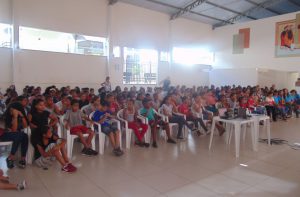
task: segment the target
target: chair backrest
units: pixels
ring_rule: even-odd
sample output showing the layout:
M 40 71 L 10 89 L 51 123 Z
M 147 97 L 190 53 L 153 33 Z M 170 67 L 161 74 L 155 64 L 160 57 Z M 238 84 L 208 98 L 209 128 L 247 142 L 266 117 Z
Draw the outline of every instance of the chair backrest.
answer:
M 117 118 L 122 119 L 123 119 L 123 113 L 124 109 L 122 109 L 118 111 L 117 114 Z
M 89 113 L 89 117 L 92 121 L 92 119 L 94 115 L 95 111 L 93 111 L 90 115 Z

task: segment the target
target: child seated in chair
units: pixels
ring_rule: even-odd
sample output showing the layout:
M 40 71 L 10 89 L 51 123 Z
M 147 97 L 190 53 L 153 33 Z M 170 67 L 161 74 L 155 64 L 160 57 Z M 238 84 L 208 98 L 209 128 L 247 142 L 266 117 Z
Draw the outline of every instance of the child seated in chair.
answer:
M 157 127 L 159 126 L 163 128 L 166 132 L 168 138 L 167 142 L 169 143 L 176 144 L 176 142 L 172 139 L 170 135 L 170 131 L 169 124 L 161 119 L 161 117 L 156 116 L 156 114 L 153 108 L 152 107 L 151 100 L 147 99 L 144 99 L 143 102 L 143 107 L 144 108 L 140 109 L 140 114 L 148 119 L 150 128 L 151 126 L 152 141 L 153 139 L 152 146 L 155 148 L 157 148 Z
M 10 178 L 6 176 L 5 177 L 3 172 L 0 168 L 0 190 L 23 190 L 25 189 L 27 185 L 26 186 L 26 181 L 24 180 L 18 184 L 16 184 L 10 183 L 9 179 Z
M 61 164 L 63 172 L 67 172 L 71 173 L 75 172 L 78 169 L 70 163 L 67 154 L 65 146 L 66 142 L 64 139 L 61 139 L 54 135 L 53 134 L 48 126 L 43 126 L 41 129 L 40 133 L 43 134 L 39 137 L 40 138 L 35 140 L 33 146 L 34 146 L 36 150 L 35 155 L 35 164 L 36 164 L 40 167 L 47 169 L 47 167 L 50 163 L 51 161 L 56 160 Z
M 148 125 L 144 124 L 141 123 L 137 118 L 138 113 L 137 112 L 134 105 L 134 100 L 131 99 L 127 101 L 127 106 L 123 111 L 123 117 L 127 122 L 128 120 L 128 128 L 133 130 L 137 139 L 135 143 L 135 145 L 142 146 L 140 147 L 146 146 L 144 147 L 149 147 L 149 144 L 144 142 L 143 139 L 144 136 L 148 129 Z
M 70 130 L 71 135 L 77 135 L 79 138 L 84 147 L 81 154 L 89 156 L 94 156 L 98 154 L 98 152 L 92 149 L 92 145 L 91 143 L 94 137 L 94 133 L 91 129 L 84 126 L 83 121 L 83 120 L 92 122 L 91 121 L 83 112 L 79 110 L 79 102 L 76 98 L 71 101 L 71 110 L 68 110 L 65 115 L 64 118 L 66 129 L 70 129 Z M 84 134 L 88 134 L 88 135 L 87 139 L 84 138 Z
M 108 109 L 109 107 L 109 103 L 106 101 L 102 101 L 98 108 L 95 112 L 92 118 L 93 121 L 100 123 L 101 127 L 101 132 L 108 136 L 111 144 L 113 148 L 113 152 L 115 155 L 116 156 L 120 156 L 124 154 L 120 147 L 120 136 L 121 134 L 119 129 L 118 128 L 117 122 L 113 121 L 112 118 L 114 118 L 114 117 Z

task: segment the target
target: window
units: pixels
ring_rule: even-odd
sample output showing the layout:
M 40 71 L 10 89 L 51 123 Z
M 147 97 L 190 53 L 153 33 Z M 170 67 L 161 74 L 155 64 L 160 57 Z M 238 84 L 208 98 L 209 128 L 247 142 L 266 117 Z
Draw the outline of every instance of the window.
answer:
M 0 47 L 11 48 L 12 46 L 12 26 L 8 24 L 6 24 L 0 23 Z
M 162 51 L 160 53 L 160 61 L 165 62 L 169 62 L 170 60 L 170 56 L 168 52 Z
M 173 59 L 174 63 L 176 63 L 186 65 L 212 65 L 213 63 L 213 52 L 208 51 L 208 50 L 196 48 L 175 48 L 177 47 L 173 48 Z
M 157 84 L 157 79 L 158 57 L 158 52 L 155 50 L 142 49 L 124 48 L 124 53 L 125 63 L 123 71 L 123 84 Z
M 114 48 L 113 46 L 113 57 L 118 58 L 121 56 L 121 50 L 119 46 L 115 46 Z
M 25 27 L 20 27 L 19 32 L 20 36 L 19 40 L 19 44 L 21 49 L 25 49 L 56 52 L 71 53 L 89 55 L 96 55 L 107 56 L 107 46 L 108 46 L 106 38 L 88 36 L 68 33 L 59 32 L 40 29 Z

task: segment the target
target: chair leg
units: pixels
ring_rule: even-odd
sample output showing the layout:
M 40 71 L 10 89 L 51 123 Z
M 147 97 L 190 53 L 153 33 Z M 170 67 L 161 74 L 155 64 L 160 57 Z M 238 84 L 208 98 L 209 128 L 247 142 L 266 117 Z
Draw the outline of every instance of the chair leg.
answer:
M 131 129 L 127 129 L 126 132 L 126 148 L 129 149 L 130 149 L 131 144 L 131 140 L 132 130 Z
M 95 140 L 95 136 L 92 140 L 91 145 L 92 143 L 92 149 L 95 150 L 96 150 Z
M 99 135 L 99 152 L 102 156 L 104 154 L 105 140 L 105 135 L 102 133 L 97 134 Z
M 271 139 L 270 126 L 270 119 L 269 119 L 265 121 L 267 128 L 268 142 L 269 147 L 271 144 Z

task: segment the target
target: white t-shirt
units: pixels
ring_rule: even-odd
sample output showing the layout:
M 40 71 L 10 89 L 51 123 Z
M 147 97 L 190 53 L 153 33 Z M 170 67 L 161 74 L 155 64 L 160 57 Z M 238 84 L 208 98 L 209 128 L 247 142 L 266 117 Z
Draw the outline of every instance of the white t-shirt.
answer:
M 163 103 L 162 108 L 168 116 L 172 116 L 173 106 L 172 105 L 168 105 L 164 104 Z

